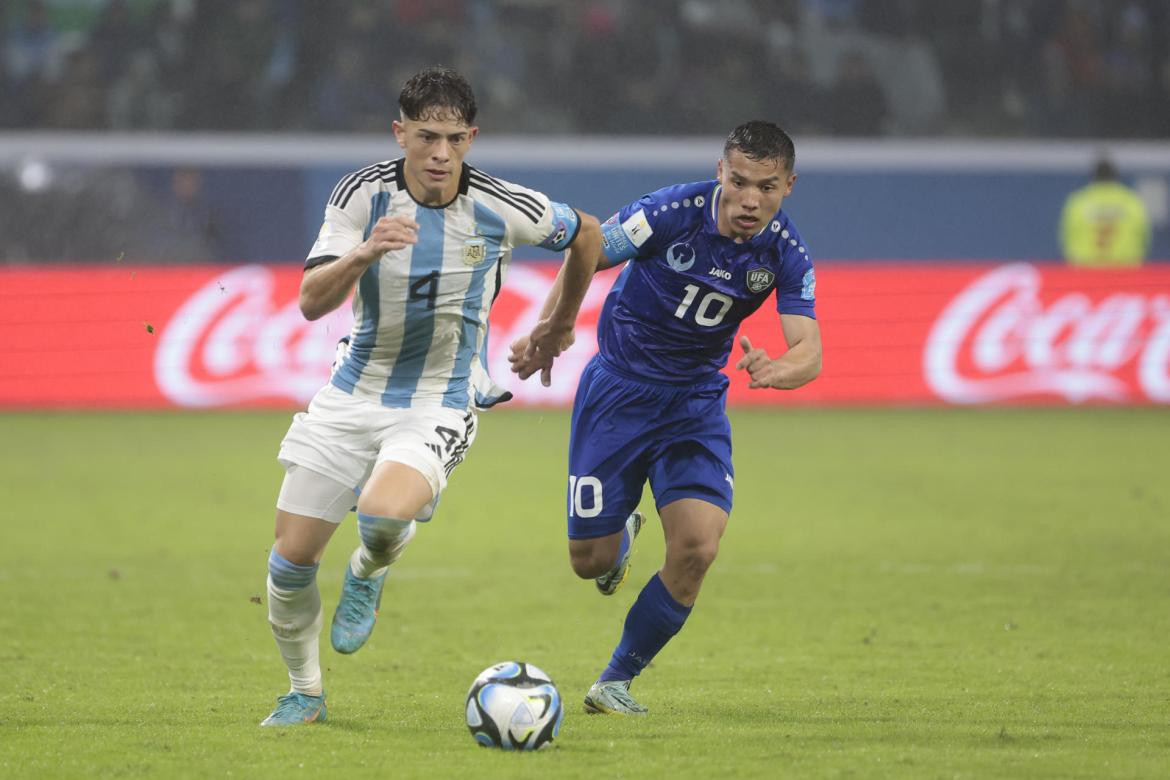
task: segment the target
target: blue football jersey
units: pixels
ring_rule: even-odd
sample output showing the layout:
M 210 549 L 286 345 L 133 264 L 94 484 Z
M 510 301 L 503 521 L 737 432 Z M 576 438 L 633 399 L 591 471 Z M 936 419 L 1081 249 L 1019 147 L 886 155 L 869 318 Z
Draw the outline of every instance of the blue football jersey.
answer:
M 716 213 L 721 189 L 715 180 L 666 187 L 622 208 L 603 224 L 603 250 L 611 263 L 628 262 L 608 295 L 599 321 L 598 338 L 600 354 L 617 369 L 657 382 L 690 384 L 710 377 L 726 366 L 740 322 L 754 312 L 769 295 L 775 295 L 778 313 L 814 317 L 815 275 L 810 254 L 784 211 L 780 209 L 756 236 L 740 244 L 718 232 Z

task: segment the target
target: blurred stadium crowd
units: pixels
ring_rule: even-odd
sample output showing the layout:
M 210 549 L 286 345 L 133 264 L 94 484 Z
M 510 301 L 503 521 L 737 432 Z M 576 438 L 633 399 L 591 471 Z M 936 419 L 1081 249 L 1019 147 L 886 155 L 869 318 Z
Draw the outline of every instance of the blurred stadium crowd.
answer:
M 589 0 L 574 3 L 549 0 L 5 0 L 0 9 L 0 129 L 298 131 L 384 132 L 401 82 L 421 64 L 446 63 L 466 73 L 480 95 L 483 125 L 493 132 L 684 134 L 722 134 L 732 117 L 773 117 L 796 133 L 846 136 L 1165 137 L 1170 131 L 1170 4 L 1163 0 Z

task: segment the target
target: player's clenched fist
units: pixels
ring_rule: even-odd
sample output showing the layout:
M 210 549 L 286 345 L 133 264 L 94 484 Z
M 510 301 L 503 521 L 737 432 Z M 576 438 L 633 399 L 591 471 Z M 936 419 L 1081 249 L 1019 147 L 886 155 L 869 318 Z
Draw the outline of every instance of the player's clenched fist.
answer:
M 754 348 L 747 336 L 740 336 L 740 344 L 745 354 L 736 365 L 736 369 L 746 369 L 752 379 L 748 388 L 760 388 L 773 387 L 778 374 L 778 370 L 763 348 Z
M 417 242 L 417 233 L 419 226 L 413 219 L 403 215 L 383 216 L 375 224 L 363 247 L 371 263 L 381 257 L 384 253 L 402 249 Z

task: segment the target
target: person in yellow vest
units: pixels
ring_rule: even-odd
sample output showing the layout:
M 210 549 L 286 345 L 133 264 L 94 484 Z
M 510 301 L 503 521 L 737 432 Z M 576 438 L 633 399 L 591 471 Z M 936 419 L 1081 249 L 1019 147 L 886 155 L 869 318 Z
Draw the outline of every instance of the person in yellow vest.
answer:
M 1071 265 L 1089 267 L 1115 267 L 1138 266 L 1143 262 L 1150 247 L 1151 237 L 1150 219 L 1144 202 L 1132 189 L 1119 181 L 1116 168 L 1109 159 L 1102 157 L 1095 164 L 1092 182 L 1070 194 L 1063 205 L 1059 230 L 1064 259 Z

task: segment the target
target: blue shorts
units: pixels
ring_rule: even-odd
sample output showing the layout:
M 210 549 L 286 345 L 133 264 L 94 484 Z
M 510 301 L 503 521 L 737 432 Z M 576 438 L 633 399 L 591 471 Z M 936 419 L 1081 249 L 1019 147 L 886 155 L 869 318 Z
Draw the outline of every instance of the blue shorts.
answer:
M 731 512 L 734 474 L 731 459 L 731 432 L 725 409 L 728 380 L 722 374 L 702 384 L 681 386 L 657 384 L 636 380 L 617 370 L 602 357 L 596 355 L 582 373 L 573 408 L 569 450 L 568 536 L 572 539 L 596 538 L 618 532 L 640 501 L 644 484 L 648 479 L 658 508 L 683 498 L 698 498 Z

